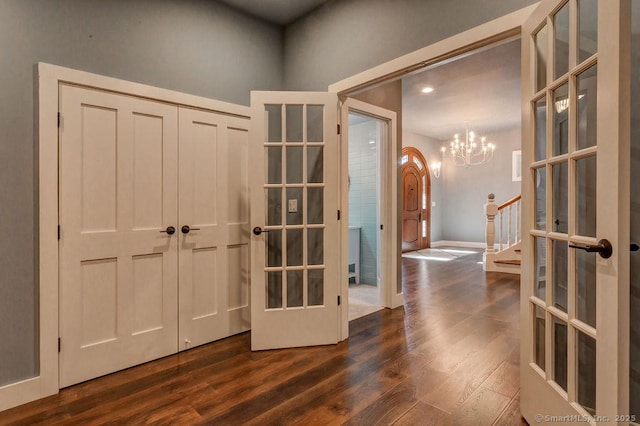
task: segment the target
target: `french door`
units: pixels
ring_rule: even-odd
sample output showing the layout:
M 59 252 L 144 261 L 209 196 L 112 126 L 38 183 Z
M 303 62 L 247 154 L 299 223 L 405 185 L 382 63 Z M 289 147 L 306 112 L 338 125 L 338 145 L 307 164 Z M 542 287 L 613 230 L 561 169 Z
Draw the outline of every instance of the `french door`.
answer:
M 251 92 L 252 131 L 249 161 L 251 168 L 251 213 L 252 349 L 256 350 L 338 343 L 338 300 L 340 276 L 339 179 L 339 153 L 337 123 L 337 95 L 333 93 L 287 92 Z
M 381 205 L 380 237 L 382 241 L 381 262 L 381 304 L 392 309 L 404 303 L 401 282 L 397 280 L 397 179 L 396 116 L 394 112 L 349 98 L 340 106 L 335 93 L 297 92 L 251 92 L 252 124 L 249 161 L 251 165 L 251 214 L 252 350 L 328 344 L 348 337 L 348 303 L 341 303 L 340 299 L 348 301 L 348 125 L 350 113 L 357 113 L 375 120 L 380 134 L 381 184 L 379 199 L 371 201 Z M 338 129 L 338 110 L 341 114 L 342 130 Z
M 555 421 L 579 423 L 585 419 L 593 423 L 629 423 L 629 315 L 629 112 L 631 4 L 630 0 L 543 0 L 524 26 L 522 31 L 523 77 L 523 202 L 523 259 L 521 298 L 521 412 L 530 424 Z

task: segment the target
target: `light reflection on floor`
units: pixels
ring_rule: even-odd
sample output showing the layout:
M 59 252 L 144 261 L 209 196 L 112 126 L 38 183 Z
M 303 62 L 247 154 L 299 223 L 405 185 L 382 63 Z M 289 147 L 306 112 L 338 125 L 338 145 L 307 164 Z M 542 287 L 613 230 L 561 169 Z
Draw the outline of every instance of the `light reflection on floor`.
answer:
M 382 309 L 379 303 L 379 295 L 378 288 L 375 286 L 363 284 L 349 284 L 349 321 L 365 316 Z
M 430 248 L 407 252 L 402 254 L 402 257 L 408 258 L 421 259 L 446 262 L 464 256 L 477 253 L 482 249 L 452 248 Z

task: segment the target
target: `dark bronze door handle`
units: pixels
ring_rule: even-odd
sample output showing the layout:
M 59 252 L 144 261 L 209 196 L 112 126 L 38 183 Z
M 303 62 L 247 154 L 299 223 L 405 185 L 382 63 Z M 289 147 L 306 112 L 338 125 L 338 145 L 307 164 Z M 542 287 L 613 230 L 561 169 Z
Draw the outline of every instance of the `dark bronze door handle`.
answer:
M 267 230 L 263 230 L 261 227 L 257 226 L 255 227 L 254 227 L 252 231 L 254 235 L 258 236 L 262 234 L 262 233 L 266 233 L 270 232 Z
M 187 225 L 185 225 L 181 227 L 181 231 L 183 234 L 187 234 L 192 230 L 200 230 L 200 228 L 191 228 Z
M 599 253 L 602 258 L 606 259 L 611 257 L 613 249 L 611 243 L 605 239 L 599 240 L 597 245 L 579 244 L 575 243 L 573 244 L 569 243 L 569 247 L 584 250 L 588 252 L 594 252 Z
M 171 226 L 169 226 L 165 229 L 167 230 L 162 230 L 158 232 L 163 233 L 167 233 L 169 235 L 173 235 L 176 231 L 175 227 Z

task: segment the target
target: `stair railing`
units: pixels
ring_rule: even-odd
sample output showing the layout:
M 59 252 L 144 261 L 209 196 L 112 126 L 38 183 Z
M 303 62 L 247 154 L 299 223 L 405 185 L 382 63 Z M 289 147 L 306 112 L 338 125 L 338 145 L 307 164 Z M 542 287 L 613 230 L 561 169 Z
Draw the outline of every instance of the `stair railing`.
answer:
M 498 215 L 498 251 L 511 247 L 520 242 L 521 238 L 520 224 L 521 210 L 521 195 L 516 196 L 502 204 L 498 205 L 495 204 L 495 194 L 489 194 L 487 203 L 484 207 L 484 211 L 487 218 L 485 231 L 486 249 L 486 253 L 494 253 L 496 244 L 495 238 L 496 236 L 495 219 Z

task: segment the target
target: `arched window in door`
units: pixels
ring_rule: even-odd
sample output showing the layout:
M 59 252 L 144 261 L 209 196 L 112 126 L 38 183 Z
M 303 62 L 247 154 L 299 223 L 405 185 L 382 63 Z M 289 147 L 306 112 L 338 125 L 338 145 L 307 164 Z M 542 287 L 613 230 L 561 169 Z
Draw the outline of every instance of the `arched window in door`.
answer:
M 402 252 L 417 250 L 430 247 L 431 192 L 430 175 L 428 165 L 420 151 L 413 147 L 404 147 L 401 154 L 403 207 L 402 212 Z

